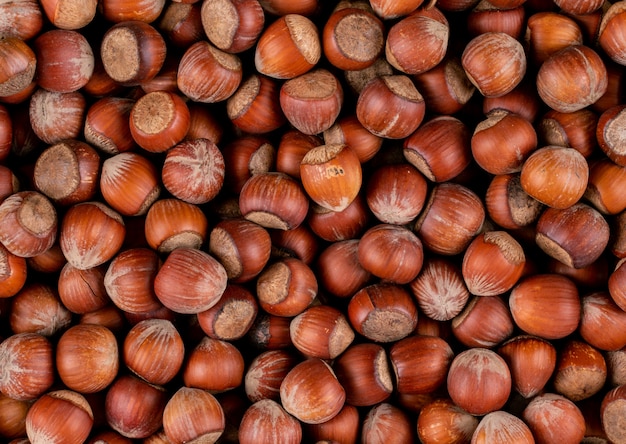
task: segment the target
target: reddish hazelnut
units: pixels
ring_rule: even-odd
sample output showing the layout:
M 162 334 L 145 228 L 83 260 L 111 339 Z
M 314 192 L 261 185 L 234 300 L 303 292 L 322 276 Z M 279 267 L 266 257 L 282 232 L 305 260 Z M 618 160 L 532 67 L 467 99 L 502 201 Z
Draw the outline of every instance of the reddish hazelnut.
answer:
M 57 233 L 57 213 L 50 200 L 41 193 L 33 191 L 22 191 L 13 194 L 0 203 L 0 243 L 12 254 L 19 257 L 32 257 L 43 253 L 52 247 L 56 239 Z
M 166 189 L 174 196 L 186 202 L 194 204 L 203 204 L 215 198 L 221 189 L 224 181 L 225 168 L 222 153 L 214 143 L 207 139 L 196 139 L 182 142 L 168 150 L 161 172 L 162 181 Z
M 622 421 L 624 416 L 624 399 L 626 399 L 626 386 L 622 385 L 611 390 L 605 394 L 602 401 L 600 410 L 602 426 L 609 440 L 614 442 L 618 442 L 624 439 L 624 429 L 622 425 Z
M 268 26 L 263 31 L 256 45 L 254 62 L 257 72 L 278 79 L 291 79 L 312 69 L 318 62 L 322 53 L 319 31 L 314 23 L 306 16 L 296 13 L 290 13 L 282 15 Z
M 349 297 L 353 295 L 365 285 L 369 281 L 371 274 L 362 267 L 358 260 L 358 239 L 350 239 L 352 240 L 339 241 L 331 244 L 324 250 L 320 254 L 317 260 L 318 281 L 321 286 L 332 294 L 338 297 Z
M 462 55 L 462 66 L 471 82 L 475 85 L 481 94 L 486 97 L 494 97 L 501 96 L 513 90 L 522 80 L 526 72 L 526 58 L 522 45 L 515 39 L 507 34 L 500 32 L 487 32 L 471 39 L 466 46 Z
M 299 421 L 292 416 L 283 409 L 280 404 L 273 400 L 267 399 L 258 401 L 253 404 L 246 410 L 239 426 L 238 439 L 241 444 L 252 444 L 262 442 L 275 442 L 278 440 L 285 443 L 297 443 L 301 442 L 302 436 L 302 427 Z
M 293 318 L 290 323 L 290 335 L 292 343 L 299 352 L 308 357 L 315 357 L 323 359 L 334 359 L 346 350 L 355 338 L 355 334 L 348 321 L 341 311 L 328 305 L 316 305 L 308 308 Z
M 108 20 L 115 23 L 136 20 L 143 22 L 150 23 L 157 19 L 161 13 L 165 4 L 165 0 L 150 0 L 141 2 L 139 5 L 132 5 L 123 0 L 104 0 L 99 3 L 100 13 Z
M 137 144 L 147 151 L 159 153 L 167 150 L 182 141 L 188 132 L 190 125 L 190 112 L 185 102 L 178 94 L 166 91 L 155 91 L 146 94 L 134 103 L 130 116 L 130 133 Z
M 583 45 L 572 45 L 554 54 L 545 61 L 539 69 L 536 79 L 537 90 L 542 100 L 554 110 L 562 112 L 573 112 L 584 108 L 594 103 L 606 92 L 608 85 L 606 66 L 599 55 L 592 49 Z
M 160 266 L 160 259 L 155 251 L 145 248 L 132 248 L 121 252 L 112 259 L 103 278 L 103 285 L 110 300 L 119 308 L 127 313 L 144 313 L 159 309 L 161 305 L 153 290 L 154 280 Z
M 120 214 L 103 204 L 95 201 L 80 203 L 73 206 L 65 213 L 62 221 L 59 239 L 60 246 L 68 262 L 76 268 L 84 270 L 103 264 L 112 258 L 118 252 L 122 245 L 126 231 L 123 219 Z
M 582 442 L 586 430 L 584 417 L 579 408 L 573 402 L 562 396 L 550 393 L 546 393 L 533 398 L 530 403 L 526 406 L 522 413 L 522 417 L 532 431 L 537 443 L 548 443 L 557 441 L 565 443 L 577 443 Z
M 371 12 L 363 8 L 347 7 L 335 9 L 325 23 L 322 36 L 323 49 L 325 57 L 334 66 L 342 70 L 357 70 L 371 66 L 383 51 L 384 41 L 384 27 L 382 22 Z
M 423 96 L 429 110 L 435 113 L 445 115 L 451 115 L 461 110 L 470 100 L 473 96 L 476 88 L 471 82 L 462 66 L 460 58 L 455 56 L 451 56 L 443 59 L 438 65 L 426 72 L 413 76 L 416 86 Z
M 509 300 L 509 306 L 516 325 L 527 333 L 549 340 L 563 338 L 574 332 L 580 323 L 581 303 L 577 287 L 571 280 L 564 276 L 556 274 L 539 274 L 527 277 L 521 281 L 512 289 Z
M 48 337 L 52 337 L 69 326 L 71 322 L 71 313 L 62 303 L 56 290 L 49 286 L 38 282 L 28 284 L 19 291 L 15 296 L 11 298 L 11 304 L 9 320 L 10 326 L 13 333 L 37 333 Z
M 514 323 L 509 310 L 505 302 L 501 298 L 494 296 L 490 297 L 474 296 L 467 304 L 461 313 L 452 320 L 452 332 L 457 339 L 464 345 L 468 347 L 481 347 L 490 348 L 494 347 L 510 337 L 514 330 Z
M 108 158 L 102 163 L 102 170 L 100 180 L 100 190 L 107 203 L 115 210 L 126 216 L 136 216 L 145 214 L 153 203 L 157 200 L 161 191 L 158 174 L 155 166 L 145 157 L 140 154 L 132 152 L 124 152 Z
M 471 438 L 480 420 L 457 406 L 448 398 L 440 398 L 429 403 L 420 411 L 417 422 L 417 430 L 420 441 L 425 444 L 434 444 L 442 442 L 468 442 Z
M 227 274 L 223 266 L 214 258 L 207 253 L 197 249 L 180 247 L 170 252 L 154 279 L 154 292 L 163 305 L 176 313 L 195 314 L 207 310 L 217 303 L 224 292 L 227 284 Z
M 224 266 L 231 281 L 236 282 L 246 282 L 258 275 L 265 266 L 270 258 L 271 250 L 271 241 L 269 233 L 263 227 L 245 219 L 232 219 L 219 222 L 210 232 L 209 245 L 209 250 Z
M 422 212 L 416 221 L 414 229 L 426 248 L 438 254 L 451 255 L 458 254 L 464 251 L 474 237 L 479 233 L 485 219 L 485 210 L 481 199 L 470 189 L 462 185 L 450 182 L 446 182 L 437 185 L 432 189 Z
M 313 232 L 319 237 L 327 241 L 333 242 L 357 238 L 366 230 L 371 217 L 365 199 L 360 193 L 345 210 L 339 212 L 330 210 L 315 204 L 311 205 L 311 210 L 308 216 L 307 221 Z
M 599 392 L 605 384 L 607 377 L 607 368 L 605 358 L 601 352 L 587 343 L 573 339 L 566 342 L 558 351 L 557 363 L 552 383 L 556 392 L 575 402 L 588 398 Z
M 402 139 L 407 137 L 417 129 L 424 118 L 425 110 L 425 102 L 423 97 L 417 89 L 411 79 L 405 75 L 387 75 L 375 78 L 365 86 L 359 95 L 356 107 L 356 114 L 359 121 L 364 127 L 377 136 L 392 139 Z
M 54 201 L 62 205 L 68 205 L 93 199 L 96 192 L 98 179 L 100 171 L 100 157 L 94 149 L 86 143 L 76 140 L 67 140 L 51 146 L 42 152 L 35 163 L 34 180 L 36 188 Z M 61 170 L 63 174 L 59 178 Z
M 0 392 L 13 399 L 27 401 L 36 399 L 42 395 L 52 386 L 55 377 L 54 364 L 54 353 L 52 343 L 45 336 L 35 333 L 17 333 L 0 342 L 0 382 Z
M 257 355 L 249 365 L 244 377 L 244 387 L 246 395 L 250 401 L 255 402 L 265 399 L 271 399 L 277 401 L 280 399 L 280 385 L 282 381 L 287 374 L 299 361 L 295 354 L 288 350 L 268 350 Z
M 363 268 L 374 275 L 382 279 L 401 284 L 407 284 L 416 278 L 423 265 L 423 249 L 421 240 L 410 230 L 399 225 L 383 224 L 378 224 L 367 230 L 361 238 L 358 247 L 358 259 Z M 385 248 L 391 244 L 395 248 Z
M 122 435 L 129 438 L 136 439 L 146 438 L 155 433 L 164 425 L 164 409 L 166 405 L 168 395 L 165 389 L 148 383 L 134 376 L 128 375 L 122 375 L 115 380 L 106 393 L 105 404 L 105 416 L 108 426 Z
M 292 126 L 305 134 L 312 135 L 324 132 L 333 125 L 341 110 L 343 102 L 343 90 L 339 81 L 330 71 L 323 69 L 316 69 L 285 81 L 281 86 L 279 97 L 281 108 L 285 116 Z
M 301 162 L 300 169 L 300 175 L 304 189 L 310 198 L 319 205 L 332 211 L 340 212 L 346 209 L 356 197 L 360 190 L 362 179 L 361 164 L 355 152 L 346 145 L 322 145 L 307 152 Z
M 557 356 L 556 348 L 548 341 L 535 336 L 525 335 L 519 335 L 507 341 L 500 346 L 497 351 L 499 355 L 503 357 L 509 367 L 512 377 L 513 386 L 517 392 L 525 398 L 530 399 L 542 391 L 550 379 L 555 369 Z
M 571 18 L 561 13 L 547 11 L 534 13 L 528 17 L 525 37 L 529 45 L 529 55 L 538 67 L 553 54 L 572 45 L 581 45 L 583 42 L 583 34 L 577 23 Z
M 266 267 L 257 278 L 256 285 L 256 294 L 261 308 L 270 314 L 280 316 L 293 317 L 303 312 L 311 303 L 317 295 L 318 287 L 317 279 L 311 268 L 298 258 L 284 258 Z
M 447 386 L 449 394 L 455 404 L 471 414 L 478 415 L 484 415 L 498 410 L 504 406 L 510 395 L 512 381 L 510 371 L 505 361 L 493 351 L 482 348 L 472 348 L 464 351 L 455 356 L 451 363 L 447 378 Z
M 86 270 L 80 270 L 74 267 L 70 263 L 65 263 L 60 270 L 57 287 L 60 299 L 65 307 L 73 313 L 83 314 L 95 311 L 103 308 L 110 303 L 110 298 L 106 291 L 104 283 L 105 271 L 104 266 L 93 267 Z
M 338 381 L 331 367 L 324 361 L 318 358 L 310 358 L 293 367 L 282 381 L 280 388 L 280 399 L 284 409 L 301 421 L 308 424 L 317 424 L 325 422 L 338 415 L 344 406 L 346 394 L 344 389 Z
M 239 197 L 239 206 L 243 217 L 264 227 L 287 230 L 295 228 L 303 222 L 308 212 L 309 202 L 301 184 L 286 174 L 275 172 L 268 172 L 254 175 L 247 180 L 241 190 Z
M 264 28 L 265 16 L 259 0 L 230 0 L 226 1 L 210 0 L 202 3 L 201 14 L 202 26 L 209 40 L 218 48 L 229 53 L 237 53 L 242 52 L 254 46 Z
M 562 210 L 552 208 L 546 209 L 537 222 L 535 239 L 537 244 L 548 255 L 573 268 L 583 268 L 589 266 L 597 260 L 608 245 L 610 234 L 610 228 L 608 223 L 598 211 L 583 203 L 577 203 L 568 208 Z
M 626 318 L 626 312 L 621 309 L 613 300 L 608 292 L 596 292 L 586 295 L 582 299 L 582 313 L 579 331 L 583 339 L 592 346 L 601 350 L 609 351 L 613 351 L 621 349 L 626 346 L 626 336 L 625 332 Z
M 399 2 L 391 0 L 372 0 L 370 4 L 375 13 L 384 20 L 397 18 L 411 14 L 414 11 L 423 3 L 423 0 L 410 0 Z
M 50 91 L 40 88 L 33 93 L 29 105 L 29 118 L 33 133 L 42 141 L 51 145 L 69 139 L 78 139 L 82 132 L 86 107 L 86 99 L 82 93 L 78 91 L 63 93 Z
M 22 39 L 15 37 L 5 37 L 0 42 L 0 59 L 4 67 L 0 77 L 0 98 L 8 97 L 17 94 L 29 86 L 35 77 L 37 61 L 35 53 Z
M 36 73 L 38 85 L 50 91 L 65 93 L 78 90 L 87 84 L 94 70 L 94 54 L 88 39 L 76 30 L 54 29 L 40 34 L 33 44 L 34 49 L 38 60 Z
M 243 77 L 241 60 L 236 55 L 227 53 L 218 49 L 208 42 L 201 40 L 190 46 L 183 55 L 178 66 L 177 77 L 177 86 L 185 96 L 197 102 L 212 103 L 223 101 L 232 96 L 239 86 Z
M 265 351 L 270 350 L 282 350 L 292 346 L 290 335 L 289 326 L 291 319 L 287 317 L 272 315 L 260 311 L 256 318 L 247 335 L 251 345 L 256 349 Z
M 418 306 L 428 318 L 439 321 L 446 321 L 453 318 L 462 311 L 468 301 L 470 294 L 464 283 L 460 268 L 447 259 L 433 257 L 426 259 L 419 274 L 409 285 L 411 291 L 416 300 Z
M 69 390 L 57 390 L 45 394 L 32 405 L 26 417 L 26 432 L 29 442 L 34 443 L 44 441 L 55 443 L 65 442 L 69 444 L 79 444 L 86 441 L 92 429 L 94 422 L 93 412 L 87 400 L 79 393 Z
M 535 439 L 529 427 L 523 420 L 512 414 L 502 410 L 498 410 L 487 414 L 481 419 L 472 436 L 471 441 L 474 444 L 503 444 L 507 443 L 524 444 L 531 444 L 535 443 Z
M 118 347 L 117 340 L 114 335 L 108 328 L 99 325 L 77 324 L 65 331 L 59 339 L 56 349 L 56 368 L 60 378 L 69 389 L 85 394 L 97 392 L 106 388 L 113 382 L 117 375 L 119 367 Z
M 85 140 L 95 147 L 109 154 L 115 154 L 128 151 L 135 147 L 135 143 L 130 132 L 129 119 L 130 113 L 135 102 L 131 98 L 113 97 L 108 96 L 100 99 L 93 103 L 87 111 L 84 124 L 84 132 Z
M 602 20 L 598 32 L 598 42 L 600 46 L 610 59 L 623 66 L 626 61 L 626 49 L 625 40 L 621 28 L 625 22 L 624 4 L 620 2 L 616 2 L 613 4 L 609 5 L 608 9 L 602 14 Z
M 152 79 L 156 76 L 163 66 L 166 54 L 166 42 L 159 32 L 151 25 L 140 20 L 128 19 L 122 19 L 106 31 L 102 39 L 100 50 L 100 54 L 105 72 L 116 82 L 125 86 L 134 86 Z M 103 10 L 106 17 L 107 2 L 103 2 Z
M 0 14 L 4 19 L 0 24 L 0 36 L 17 38 L 25 41 L 29 40 L 38 35 L 43 27 L 43 14 L 41 1 L 33 0 L 24 0 L 16 2 L 4 2 L 0 7 Z
M 187 48 L 203 38 L 205 34 L 202 24 L 201 9 L 201 4 L 198 2 L 194 3 L 172 2 L 165 5 L 163 12 L 158 23 L 158 28 L 167 38 L 171 42 L 177 47 L 182 48 Z
M 280 88 L 277 80 L 258 74 L 251 74 L 227 100 L 227 113 L 229 118 L 236 127 L 250 134 L 264 134 L 280 128 L 286 120 L 280 105 Z
M 368 411 L 363 422 L 361 434 L 362 442 L 367 442 L 373 444 L 381 444 L 395 442 L 415 442 L 415 427 L 407 413 L 403 410 L 387 402 L 384 402 L 373 407 Z
M 525 161 L 537 147 L 537 135 L 531 122 L 520 116 L 504 110 L 494 110 L 487 115 L 487 119 L 480 122 L 476 127 L 471 139 L 471 148 L 474 159 L 484 170 L 495 175 L 512 173 L 520 171 Z
M 340 117 L 332 127 L 325 131 L 323 135 L 325 144 L 347 144 L 357 155 L 361 163 L 366 162 L 374 157 L 378 153 L 382 146 L 382 138 L 373 134 L 364 127 L 358 120 L 357 116 L 353 114 L 345 117 Z
M 273 170 L 276 155 L 276 151 L 274 147 L 267 138 L 259 135 L 245 135 L 236 138 L 223 147 L 222 152 L 225 164 L 225 185 L 236 194 L 240 193 L 246 181 L 256 174 L 266 173 Z
M 370 343 L 353 344 L 333 362 L 333 367 L 339 381 L 346 391 L 346 402 L 351 405 L 358 406 L 371 406 L 387 400 L 393 391 L 393 383 L 391 371 L 385 350 L 381 345 Z
M 182 370 L 182 375 L 185 386 L 206 390 L 212 393 L 217 393 L 233 389 L 242 384 L 244 373 L 244 363 L 242 354 L 234 345 L 228 342 L 208 337 L 204 337 L 190 352 L 186 358 L 186 362 Z
M 529 226 L 535 222 L 540 215 L 544 208 L 543 204 L 526 193 L 522 187 L 520 181 L 520 175 L 516 173 L 494 176 L 487 189 L 485 197 L 485 204 L 488 215 L 494 222 L 503 228 L 513 230 Z
M 446 376 L 450 369 L 450 365 L 454 357 L 454 353 L 450 346 L 444 339 L 433 336 L 410 336 L 394 343 L 389 352 L 389 356 L 395 376 L 397 392 L 401 394 L 427 394 L 432 393 L 445 384 Z
M 395 164 L 382 166 L 374 171 L 367 182 L 366 193 L 366 200 L 370 209 L 380 222 L 391 224 L 402 225 L 410 223 L 420 212 L 425 202 L 427 193 L 427 184 L 425 179 L 417 169 L 407 164 Z
M 385 54 L 388 61 L 393 67 L 406 74 L 415 75 L 425 72 L 433 68 L 442 61 L 447 52 L 449 35 L 450 31 L 448 21 L 444 14 L 436 6 L 415 11 L 392 26 L 388 30 L 385 47 Z
M 281 136 L 276 153 L 276 170 L 289 175 L 297 179 L 300 179 L 300 164 L 307 152 L 314 148 L 324 144 L 324 142 L 317 135 L 307 135 L 295 129 L 288 129 Z
M 147 243 L 153 249 L 161 253 L 168 253 L 179 247 L 198 248 L 203 244 L 207 236 L 208 222 L 206 216 L 198 206 L 176 199 L 159 199 L 151 206 L 146 215 L 144 230 Z
M 589 174 L 589 168 L 586 160 L 580 152 L 572 148 L 555 146 L 547 146 L 538 149 L 531 154 L 522 165 L 520 179 L 521 185 L 525 192 L 537 200 L 553 208 L 563 209 L 571 206 L 582 198 L 587 186 Z
M 163 415 L 163 426 L 167 439 L 173 443 L 180 444 L 197 439 L 207 443 L 215 443 L 223 433 L 226 425 L 226 421 L 224 411 L 218 400 L 211 394 L 204 390 L 194 388 L 180 387 L 174 394 L 167 403 Z
M 258 313 L 258 302 L 254 295 L 244 287 L 233 285 L 227 285 L 226 289 L 216 305 L 207 310 L 197 314 L 198 323 L 205 334 L 210 337 L 226 341 L 235 341 L 245 336 L 251 327 Z
M 523 5 L 504 9 L 486 0 L 480 1 L 471 10 L 468 17 L 467 24 L 468 31 L 470 35 L 475 36 L 489 32 L 502 32 L 507 34 L 516 39 L 519 39 L 522 33 L 526 17 L 526 11 Z
M 452 179 L 459 175 L 471 162 L 471 149 L 469 128 L 459 119 L 451 116 L 437 116 L 424 123 L 403 142 L 403 154 L 406 160 L 418 169 L 425 177 L 434 182 L 444 182 Z
M 350 322 L 357 332 L 373 341 L 380 342 L 394 342 L 408 336 L 415 330 L 418 319 L 417 309 L 408 291 L 396 284 L 384 283 L 380 283 L 367 286 L 356 292 L 350 300 L 347 311 Z
M 177 375 L 183 363 L 184 353 L 184 345 L 181 335 L 170 321 L 162 319 L 149 319 L 139 322 L 130 329 L 124 339 L 122 351 L 123 362 L 133 373 L 152 384 L 161 385 L 165 384 Z

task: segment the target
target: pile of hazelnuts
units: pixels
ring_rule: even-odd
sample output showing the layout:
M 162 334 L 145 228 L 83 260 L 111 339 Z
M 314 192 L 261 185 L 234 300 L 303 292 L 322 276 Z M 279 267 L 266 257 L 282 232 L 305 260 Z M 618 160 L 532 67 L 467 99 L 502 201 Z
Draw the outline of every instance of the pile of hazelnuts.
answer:
M 13 444 L 148 443 L 422 443 L 427 444 L 626 443 L 626 0 L 0 0 L 0 439 Z

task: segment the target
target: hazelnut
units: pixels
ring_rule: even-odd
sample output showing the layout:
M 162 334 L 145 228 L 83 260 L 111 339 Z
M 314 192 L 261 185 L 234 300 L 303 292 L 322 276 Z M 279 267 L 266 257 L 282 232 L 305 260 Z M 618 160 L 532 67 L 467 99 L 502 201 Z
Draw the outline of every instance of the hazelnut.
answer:
M 523 420 L 506 411 L 498 410 L 487 414 L 481 419 L 472 436 L 471 441 L 476 444 L 502 444 L 506 443 L 525 444 L 530 444 L 535 443 L 535 439 L 530 429 Z
M 318 29 L 310 19 L 299 13 L 286 13 L 267 26 L 260 36 L 255 49 L 254 63 L 257 71 L 262 74 L 278 79 L 291 79 L 309 71 L 317 64 L 322 54 L 322 48 Z
M 409 283 L 410 289 L 419 307 L 427 317 L 439 321 L 448 321 L 460 313 L 468 301 L 470 294 L 463 280 L 460 268 L 452 261 L 442 258 L 431 257 L 426 259 L 418 276 Z
M 215 397 L 207 391 L 195 388 L 181 387 L 174 394 L 167 403 L 163 412 L 163 428 L 167 438 L 170 442 L 180 444 L 198 439 L 209 444 L 215 443 L 223 433 L 226 425 L 226 421 L 223 408 Z
M 513 90 L 522 80 L 526 72 L 526 59 L 522 45 L 515 39 L 509 35 L 501 32 L 487 32 L 471 39 L 466 46 L 462 54 L 462 65 L 469 79 L 484 97 L 494 97 L 501 96 Z
M 538 443 L 547 443 L 556 441 L 563 442 L 579 443 L 583 440 L 586 431 L 585 420 L 581 411 L 572 401 L 560 395 L 549 393 L 543 393 L 532 399 L 522 412 L 522 417 L 533 433 Z
M 354 201 L 360 190 L 362 181 L 362 171 L 359 159 L 355 152 L 346 145 L 322 145 L 314 148 L 307 152 L 300 162 L 300 176 L 304 189 L 309 197 L 317 204 L 331 211 L 340 212 L 344 210 Z
M 175 312 L 186 314 L 195 314 L 207 310 L 217 303 L 224 292 L 227 284 L 227 274 L 225 269 L 214 257 L 203 251 L 196 249 L 184 247 L 180 247 L 169 253 L 162 266 L 158 271 L 154 279 L 154 292 L 163 305 Z
M 511 372 L 513 385 L 516 391 L 525 398 L 530 399 L 542 391 L 550 379 L 556 366 L 557 352 L 553 344 L 546 340 L 538 337 L 527 335 L 519 335 L 507 341 L 497 348 L 497 353 L 504 358 Z
M 556 274 L 538 274 L 524 278 L 511 291 L 509 301 L 510 310 L 516 325 L 529 334 L 536 335 L 547 340 L 563 338 L 574 332 L 580 323 L 581 303 L 577 287 L 569 278 Z
M 246 410 L 239 426 L 238 438 L 240 443 L 244 444 L 249 443 L 269 442 L 279 440 L 282 442 L 297 443 L 301 441 L 302 437 L 302 427 L 299 421 L 284 410 L 279 403 L 270 399 L 264 399 L 258 401 L 253 404 Z
M 512 383 L 510 370 L 503 358 L 491 350 L 483 348 L 470 348 L 456 355 L 452 361 L 447 376 L 447 388 L 450 396 L 456 405 L 473 415 L 485 415 L 496 411 L 504 406 L 509 397 Z M 474 434 L 481 429 L 480 423 Z
M 592 346 L 582 341 L 571 339 L 559 349 L 556 367 L 552 383 L 556 392 L 575 402 L 589 398 L 600 391 L 607 379 L 607 367 L 605 359 L 602 353 Z
M 346 403 L 355 406 L 373 406 L 388 399 L 393 391 L 393 382 L 386 351 L 381 345 L 372 343 L 362 343 L 349 346 L 333 363 L 333 368 L 339 381 L 346 391 Z
M 264 28 L 265 18 L 263 10 L 258 0 L 229 0 L 225 1 L 215 0 L 202 2 L 201 14 L 202 27 L 207 37 L 217 48 L 230 53 L 237 53 L 242 52 L 254 46 Z
M 35 443 L 47 440 L 51 443 L 59 443 L 63 442 L 79 444 L 85 442 L 91 432 L 94 421 L 93 411 L 85 398 L 79 393 L 69 390 L 57 390 L 45 394 L 35 401 L 29 410 L 26 417 L 26 434 L 30 442 Z
M 573 112 L 584 108 L 594 103 L 606 92 L 608 84 L 606 67 L 601 57 L 592 49 L 584 45 L 572 45 L 554 54 L 541 64 L 536 79 L 537 90 L 542 100 L 554 110 L 562 112 Z
M 408 336 L 415 330 L 418 320 L 418 312 L 409 292 L 400 285 L 387 282 L 381 282 L 364 287 L 355 293 L 348 304 L 347 313 L 351 324 L 358 333 L 373 341 L 392 343 Z
M 422 408 L 419 414 L 417 422 L 417 430 L 420 441 L 425 444 L 435 444 L 443 441 L 454 442 L 466 442 L 470 440 L 480 420 L 457 406 L 448 398 L 441 398 L 432 401 Z
M 318 358 L 310 358 L 293 367 L 287 374 L 280 385 L 280 398 L 283 408 L 289 413 L 306 424 L 317 424 L 325 422 L 336 416 L 343 408 L 346 396 L 344 389 L 338 381 L 331 367 L 324 361 Z

